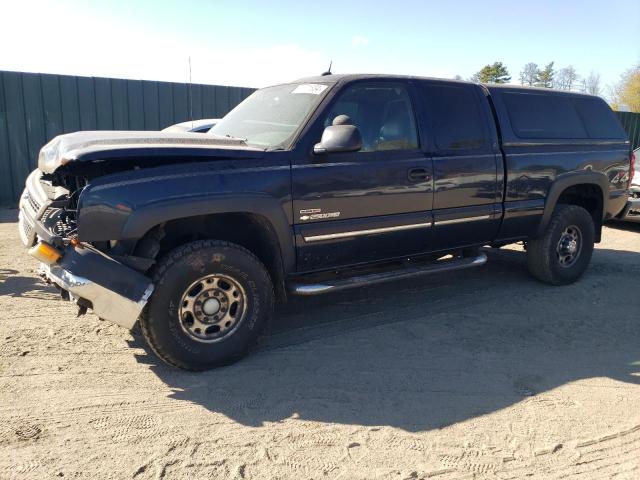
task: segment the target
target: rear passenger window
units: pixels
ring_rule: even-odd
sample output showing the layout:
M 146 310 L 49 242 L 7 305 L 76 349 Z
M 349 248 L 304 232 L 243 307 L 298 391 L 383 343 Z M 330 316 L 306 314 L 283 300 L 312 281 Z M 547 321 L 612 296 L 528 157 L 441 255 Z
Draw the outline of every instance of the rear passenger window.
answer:
M 423 84 L 422 88 L 426 98 L 428 116 L 432 119 L 432 132 L 437 148 L 443 150 L 480 149 L 488 144 L 482 111 L 473 90 L 470 86 Z
M 571 98 L 567 96 L 544 94 L 505 92 L 504 98 L 513 130 L 517 137 L 528 139 L 584 139 L 588 137 L 585 127 L 572 102 Z
M 626 134 L 619 122 L 607 104 L 602 99 L 596 98 L 574 98 L 574 104 L 586 128 L 589 137 L 593 139 L 626 139 Z

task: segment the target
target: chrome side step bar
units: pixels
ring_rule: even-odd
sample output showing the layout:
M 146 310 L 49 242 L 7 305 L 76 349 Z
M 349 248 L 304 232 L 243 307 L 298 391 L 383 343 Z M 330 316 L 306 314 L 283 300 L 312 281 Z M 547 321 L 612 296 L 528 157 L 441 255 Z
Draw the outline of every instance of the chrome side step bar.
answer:
M 423 265 L 396 269 L 382 272 L 378 272 L 334 279 L 328 281 L 317 283 L 310 283 L 292 282 L 288 284 L 288 289 L 292 294 L 308 296 L 322 294 L 331 292 L 389 281 L 412 278 L 418 276 L 481 266 L 487 262 L 487 256 L 483 251 L 474 256 L 458 258 L 447 260 L 442 260 Z

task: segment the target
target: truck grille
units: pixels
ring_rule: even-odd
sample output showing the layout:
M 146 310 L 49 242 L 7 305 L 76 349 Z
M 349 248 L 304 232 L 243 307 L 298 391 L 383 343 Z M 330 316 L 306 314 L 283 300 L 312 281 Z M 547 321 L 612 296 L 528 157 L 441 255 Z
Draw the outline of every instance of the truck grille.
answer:
M 34 229 L 32 225 L 27 222 L 29 221 L 23 221 L 22 223 L 22 227 L 26 237 L 29 238 L 32 236 L 33 232 Z
M 32 195 L 27 191 L 24 196 L 25 199 L 29 204 L 32 209 L 35 213 L 38 213 L 41 207 L 41 205 L 38 201 L 34 199 Z
M 44 202 L 49 203 L 43 190 L 40 172 L 36 170 L 29 175 L 26 182 L 26 187 L 22 194 L 20 201 L 19 228 L 19 233 L 22 241 L 26 246 L 30 246 L 34 244 L 36 240 L 35 223 L 39 220 L 41 211 L 45 205 Z
M 19 213 L 19 235 L 23 244 L 27 247 L 31 246 L 35 243 L 36 239 L 36 235 L 34 229 L 32 221 L 29 217 L 25 209 L 21 209 Z

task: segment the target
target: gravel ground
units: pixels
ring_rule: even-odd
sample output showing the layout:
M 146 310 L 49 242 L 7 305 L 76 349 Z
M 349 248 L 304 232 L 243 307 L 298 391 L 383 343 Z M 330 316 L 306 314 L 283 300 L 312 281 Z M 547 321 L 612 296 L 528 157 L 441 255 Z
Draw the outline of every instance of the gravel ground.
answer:
M 0 213 L 0 478 L 173 479 L 223 478 L 228 479 L 397 479 L 526 478 L 640 478 L 640 226 L 606 227 L 587 274 L 575 285 L 553 288 L 530 279 L 521 248 L 491 251 L 487 267 L 310 299 L 296 299 L 278 312 L 270 334 L 250 357 L 231 367 L 198 374 L 179 371 L 160 364 L 137 334 L 99 320 L 92 314 L 76 319 L 74 305 L 59 300 L 54 289 L 41 285 L 34 274 L 36 266 L 21 247 L 16 231 L 15 210 Z

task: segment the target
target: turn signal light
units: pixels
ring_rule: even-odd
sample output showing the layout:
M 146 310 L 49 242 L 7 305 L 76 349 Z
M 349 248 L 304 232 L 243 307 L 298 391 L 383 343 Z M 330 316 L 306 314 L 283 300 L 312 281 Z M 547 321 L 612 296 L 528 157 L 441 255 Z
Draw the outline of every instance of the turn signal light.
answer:
M 29 255 L 30 255 L 43 263 L 50 265 L 55 263 L 59 261 L 62 255 L 56 248 L 44 242 L 39 242 L 28 251 Z

